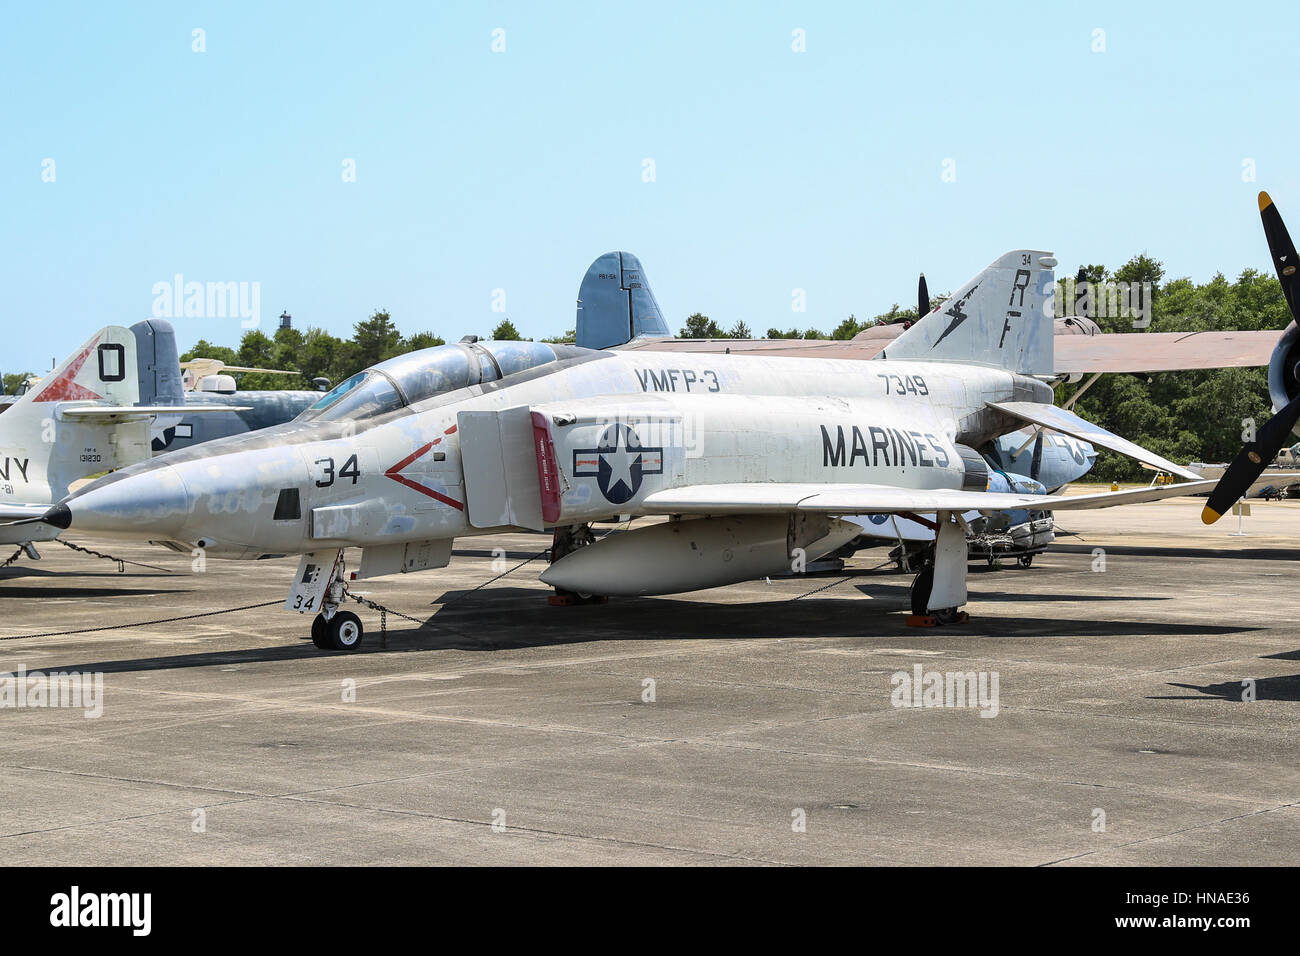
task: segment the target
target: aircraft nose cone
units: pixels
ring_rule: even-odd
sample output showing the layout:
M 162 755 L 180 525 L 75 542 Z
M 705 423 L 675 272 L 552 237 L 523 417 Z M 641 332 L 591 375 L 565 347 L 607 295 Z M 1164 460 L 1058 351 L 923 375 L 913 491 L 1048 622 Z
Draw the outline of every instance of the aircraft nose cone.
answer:
M 179 535 L 190 512 L 189 496 L 179 473 L 170 465 L 95 486 L 91 486 L 51 508 L 43 520 L 60 528 L 137 538 L 154 539 Z

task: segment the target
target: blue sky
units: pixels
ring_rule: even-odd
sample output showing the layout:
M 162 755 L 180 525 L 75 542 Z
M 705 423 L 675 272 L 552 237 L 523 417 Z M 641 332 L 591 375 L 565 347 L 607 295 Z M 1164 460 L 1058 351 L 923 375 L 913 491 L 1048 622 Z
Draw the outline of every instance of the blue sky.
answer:
M 494 289 L 505 289 L 506 315 L 529 337 L 571 329 L 578 283 L 589 261 L 611 248 L 638 253 L 673 326 L 698 309 L 724 325 L 827 327 L 913 301 L 916 272 L 925 269 L 933 292 L 955 288 L 1004 251 L 1023 246 L 1055 250 L 1066 269 L 1084 260 L 1114 267 L 1141 250 L 1163 260 L 1171 277 L 1268 266 L 1254 198 L 1262 187 L 1300 224 L 1293 14 L 1283 5 L 1140 4 L 584 3 L 8 5 L 0 38 L 4 149 L 0 151 L 5 372 L 46 369 L 100 326 L 149 318 L 158 281 L 259 282 L 263 329 L 285 308 L 296 321 L 342 334 L 378 307 L 388 309 L 403 332 L 487 333 L 502 316 L 492 310 Z M 176 318 L 182 349 L 201 337 L 234 346 L 242 332 L 238 318 Z M 807 312 L 791 311 L 795 288 L 807 290 Z M 807 52 L 792 51 L 793 30 L 804 30 Z M 505 52 L 492 52 L 493 30 L 505 30 Z M 192 52 L 194 29 L 203 29 L 206 52 Z M 54 159 L 55 181 L 42 182 L 43 160 Z M 942 180 L 944 159 L 955 160 L 955 182 Z M 346 159 L 355 160 L 356 182 L 342 181 Z M 1243 161 L 1253 159 L 1256 181 L 1243 181 Z M 1095 29 L 1104 30 L 1105 52 L 1093 52 Z M 644 159 L 654 160 L 654 182 L 643 181 Z

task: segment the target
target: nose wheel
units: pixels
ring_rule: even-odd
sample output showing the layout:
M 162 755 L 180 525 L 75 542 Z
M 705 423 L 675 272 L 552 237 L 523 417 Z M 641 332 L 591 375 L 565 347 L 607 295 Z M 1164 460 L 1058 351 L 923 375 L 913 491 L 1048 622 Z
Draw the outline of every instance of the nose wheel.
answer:
M 355 651 L 360 648 L 364 634 L 364 628 L 358 616 L 350 611 L 336 611 L 328 621 L 323 614 L 315 616 L 312 625 L 312 639 L 315 646 L 324 650 Z

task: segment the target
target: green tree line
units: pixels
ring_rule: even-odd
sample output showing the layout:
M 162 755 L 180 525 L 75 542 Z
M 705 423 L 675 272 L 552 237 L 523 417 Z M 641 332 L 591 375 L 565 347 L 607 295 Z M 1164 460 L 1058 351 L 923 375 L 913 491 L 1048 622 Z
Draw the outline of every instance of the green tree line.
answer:
M 378 310 L 366 319 L 355 323 L 352 337 L 343 339 L 317 328 L 302 330 L 280 327 L 270 336 L 256 329 L 244 333 L 237 350 L 201 339 L 180 358 L 182 362 L 198 357 L 218 359 L 229 365 L 289 371 L 295 375 L 266 374 L 254 372 L 241 373 L 239 383 L 241 389 L 311 389 L 313 379 L 324 378 L 335 384 L 372 365 L 408 352 L 446 344 L 444 337 L 428 331 L 403 336 L 386 310 Z M 492 331 L 490 338 L 501 340 L 522 340 L 519 332 L 509 319 L 503 319 Z M 564 335 L 542 340 L 548 342 L 573 342 L 576 332 L 570 331 Z

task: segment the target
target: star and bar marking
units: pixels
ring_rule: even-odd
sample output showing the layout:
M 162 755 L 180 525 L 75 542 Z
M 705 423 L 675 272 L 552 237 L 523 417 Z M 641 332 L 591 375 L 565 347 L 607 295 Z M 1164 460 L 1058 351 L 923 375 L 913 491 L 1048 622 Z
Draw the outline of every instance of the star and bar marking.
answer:
M 643 447 L 635 430 L 626 425 L 615 424 L 606 429 L 601 435 L 596 448 L 575 449 L 573 453 L 573 472 L 575 477 L 596 477 L 601 494 L 611 503 L 621 504 L 631 499 L 641 487 L 644 476 L 663 474 L 663 447 Z

